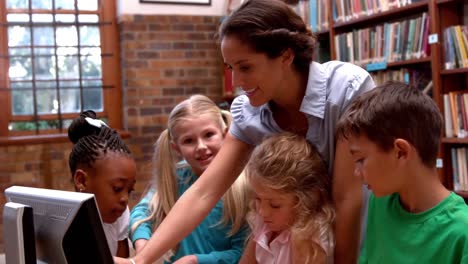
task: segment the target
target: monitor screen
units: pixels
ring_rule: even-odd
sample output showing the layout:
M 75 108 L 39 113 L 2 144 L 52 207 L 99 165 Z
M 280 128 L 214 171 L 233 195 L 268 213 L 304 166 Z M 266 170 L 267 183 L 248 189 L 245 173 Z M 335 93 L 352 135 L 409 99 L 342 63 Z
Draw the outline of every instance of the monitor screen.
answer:
M 103 230 L 101 218 L 93 194 L 63 191 L 28 187 L 13 186 L 5 190 L 7 201 L 27 205 L 33 208 L 33 214 L 35 235 L 36 255 L 38 262 L 53 263 L 113 263 L 113 259 L 109 249 L 105 235 Z M 5 241 L 9 241 L 6 237 Z

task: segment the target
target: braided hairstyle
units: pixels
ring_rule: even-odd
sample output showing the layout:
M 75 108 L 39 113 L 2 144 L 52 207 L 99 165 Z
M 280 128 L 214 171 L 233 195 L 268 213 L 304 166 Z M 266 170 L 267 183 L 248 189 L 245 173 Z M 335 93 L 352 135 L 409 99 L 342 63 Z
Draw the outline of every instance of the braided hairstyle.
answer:
M 279 57 L 285 51 L 290 48 L 295 54 L 293 63 L 297 71 L 303 74 L 308 74 L 310 64 L 312 60 L 317 41 L 316 37 L 298 14 L 283 1 L 275 0 L 249 0 L 244 3 L 222 22 L 217 35 L 218 40 L 222 40 L 226 36 L 239 38 L 243 43 L 247 43 L 254 51 L 261 53 L 265 53 L 270 59 Z
M 74 119 L 68 130 L 68 136 L 70 140 L 74 145 L 69 157 L 69 165 L 71 172 L 72 178 L 78 168 L 84 166 L 92 169 L 96 160 L 104 157 L 109 151 L 131 157 L 131 152 L 119 135 L 116 130 L 109 127 L 103 122 L 99 120 L 95 120 L 97 125 L 90 124 L 85 118 L 97 119 L 96 113 L 90 109 L 81 113 L 78 117 Z

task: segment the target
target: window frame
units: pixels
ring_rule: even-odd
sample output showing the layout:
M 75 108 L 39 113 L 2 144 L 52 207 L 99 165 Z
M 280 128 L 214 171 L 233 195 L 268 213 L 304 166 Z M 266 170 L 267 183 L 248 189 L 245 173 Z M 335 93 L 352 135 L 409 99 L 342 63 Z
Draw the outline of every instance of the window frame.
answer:
M 103 112 L 98 112 L 98 116 L 106 118 L 110 127 L 118 130 L 122 129 L 122 98 L 121 79 L 120 56 L 120 43 L 117 17 L 116 0 L 98 0 L 98 14 L 100 18 L 101 58 L 102 68 L 103 102 Z M 34 114 L 31 115 L 13 116 L 12 111 L 12 95 L 8 77 L 9 65 L 8 36 L 8 26 L 6 22 L 6 0 L 0 6 L 0 109 L 4 113 L 0 120 L 0 146 L 7 145 L 27 144 L 57 142 L 66 142 L 68 139 L 66 132 L 66 128 L 48 130 L 16 131 L 12 132 L 8 130 L 9 123 L 13 121 L 36 121 Z M 51 114 L 49 115 L 42 115 L 36 120 L 57 120 L 57 115 Z M 76 117 L 78 113 L 63 113 L 59 116 L 63 119 L 72 119 Z M 90 12 L 96 15 L 96 10 Z M 69 12 L 75 14 L 74 9 Z

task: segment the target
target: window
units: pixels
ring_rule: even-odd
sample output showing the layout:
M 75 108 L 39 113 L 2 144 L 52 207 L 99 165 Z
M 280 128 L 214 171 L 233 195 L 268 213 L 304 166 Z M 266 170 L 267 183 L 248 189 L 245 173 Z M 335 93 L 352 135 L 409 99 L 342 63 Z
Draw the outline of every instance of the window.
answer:
M 72 120 L 83 110 L 93 109 L 114 128 L 121 128 L 120 67 L 118 53 L 118 32 L 116 22 L 116 14 L 115 1 L 111 0 L 5 0 L 0 2 L 0 110 L 4 113 L 0 120 L 0 137 L 31 136 L 39 138 L 43 135 L 64 134 Z

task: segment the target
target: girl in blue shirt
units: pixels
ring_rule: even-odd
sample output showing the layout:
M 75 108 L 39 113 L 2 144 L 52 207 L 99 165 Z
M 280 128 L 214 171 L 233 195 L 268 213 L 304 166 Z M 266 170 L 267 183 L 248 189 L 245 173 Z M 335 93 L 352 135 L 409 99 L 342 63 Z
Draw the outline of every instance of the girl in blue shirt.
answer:
M 223 112 L 207 97 L 200 95 L 194 95 L 176 106 L 169 115 L 168 128 L 162 132 L 155 146 L 154 163 L 155 186 L 151 188 L 140 202 L 133 209 L 130 216 L 131 238 L 137 252 L 142 250 L 154 231 L 165 218 L 177 200 L 198 178 L 205 170 L 217 154 L 224 140 L 230 120 L 229 112 Z M 244 219 L 247 209 L 247 203 L 243 176 L 238 180 L 215 206 L 204 220 L 183 240 L 165 255 L 166 263 L 237 263 L 242 253 L 248 229 Z M 182 158 L 186 162 L 177 163 L 178 157 Z

